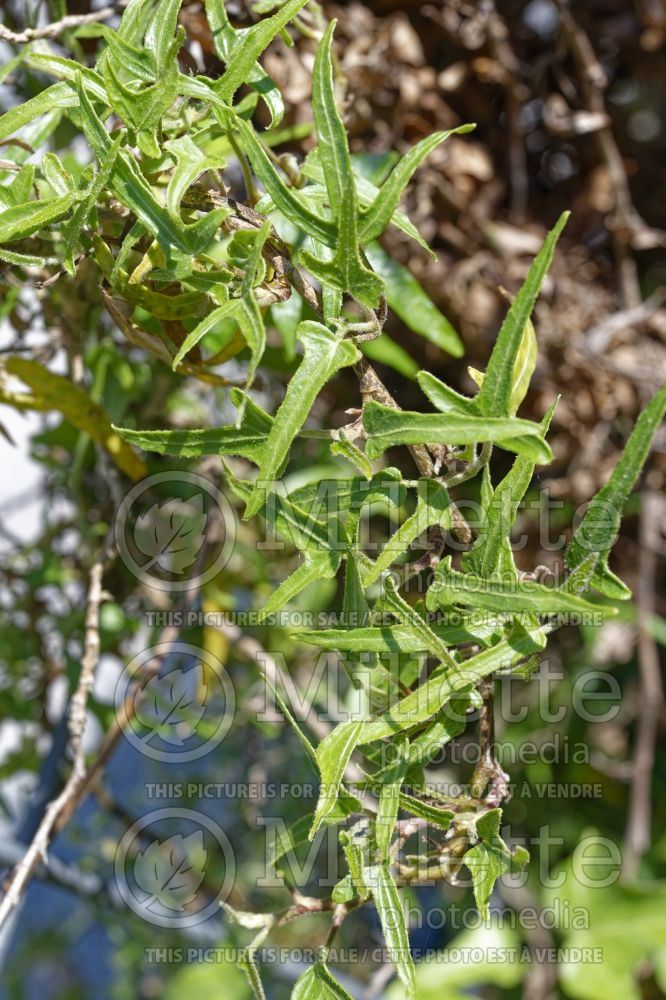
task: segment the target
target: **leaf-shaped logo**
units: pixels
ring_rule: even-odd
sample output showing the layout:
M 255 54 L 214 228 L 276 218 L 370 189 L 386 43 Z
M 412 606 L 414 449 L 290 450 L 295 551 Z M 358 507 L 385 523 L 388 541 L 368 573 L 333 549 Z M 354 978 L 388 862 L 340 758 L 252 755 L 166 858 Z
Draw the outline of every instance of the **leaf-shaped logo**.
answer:
M 188 499 L 173 498 L 163 502 L 157 502 L 137 518 L 134 528 L 134 540 L 137 547 L 150 560 L 141 567 L 142 572 L 149 573 L 155 565 L 173 574 L 181 574 L 193 564 L 203 544 L 207 517 L 204 507 L 204 496 L 200 493 Z
M 136 883 L 149 896 L 142 905 L 149 910 L 157 905 L 173 911 L 181 912 L 194 901 L 205 877 L 205 865 L 207 854 L 204 844 L 203 831 L 197 830 L 187 836 L 176 834 L 162 842 L 155 840 L 135 858 L 133 870 Z
M 142 738 L 146 745 L 155 737 L 171 745 L 181 747 L 195 729 L 205 712 L 207 689 L 204 679 L 203 667 L 200 663 L 190 670 L 174 669 L 164 676 L 154 676 L 143 689 L 137 689 L 135 696 L 135 718 L 147 731 Z

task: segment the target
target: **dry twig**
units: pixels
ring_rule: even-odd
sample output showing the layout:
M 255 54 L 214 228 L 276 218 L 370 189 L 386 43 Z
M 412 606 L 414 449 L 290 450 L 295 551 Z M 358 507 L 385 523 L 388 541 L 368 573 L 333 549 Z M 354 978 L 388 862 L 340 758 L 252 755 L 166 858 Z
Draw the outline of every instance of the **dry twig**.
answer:
M 4 25 L 0 25 L 0 40 L 15 44 L 23 44 L 42 39 L 56 37 L 64 31 L 84 25 L 105 20 L 116 13 L 116 7 L 108 6 L 86 14 L 78 14 L 68 15 L 57 21 L 38 28 L 31 28 L 18 32 L 11 31 Z
M 65 809 L 75 798 L 85 776 L 85 763 L 82 742 L 85 727 L 87 702 L 93 683 L 100 652 L 99 621 L 100 607 L 103 599 L 102 580 L 105 569 L 114 557 L 113 550 L 107 547 L 104 553 L 91 568 L 86 609 L 84 647 L 78 684 L 70 703 L 68 726 L 73 760 L 71 772 L 61 792 L 48 806 L 32 841 L 25 854 L 14 870 L 0 907 L 0 928 L 17 905 L 39 861 L 45 861 L 49 844 L 54 832 L 57 820 Z

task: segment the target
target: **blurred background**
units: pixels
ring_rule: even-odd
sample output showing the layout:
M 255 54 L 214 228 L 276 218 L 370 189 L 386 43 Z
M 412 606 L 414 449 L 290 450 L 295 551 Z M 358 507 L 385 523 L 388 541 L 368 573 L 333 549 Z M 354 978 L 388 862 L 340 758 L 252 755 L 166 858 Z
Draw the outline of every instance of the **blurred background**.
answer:
M 484 368 L 510 293 L 515 293 L 548 229 L 566 207 L 573 211 L 534 317 L 541 354 L 522 415 L 538 420 L 561 393 L 550 434 L 556 462 L 540 475 L 517 528 L 528 537 L 518 565 L 555 567 L 558 556 L 540 530 L 539 491 L 549 491 L 551 538 L 567 531 L 574 513 L 606 480 L 642 406 L 666 378 L 666 9 L 665 0 L 531 1 L 356 2 L 324 5 L 325 16 L 338 18 L 337 53 L 347 84 L 346 118 L 354 151 L 380 174 L 390 150 L 401 154 L 431 131 L 476 121 L 473 134 L 453 137 L 437 149 L 415 176 L 404 206 L 437 255 L 433 260 L 393 228 L 384 236 L 385 248 L 415 276 L 462 338 L 465 356 L 454 360 L 392 314 L 374 357 L 386 383 L 405 408 L 424 406 L 413 374 L 425 367 L 465 393 L 474 389 L 466 367 Z M 447 885 L 411 893 L 412 942 L 417 949 L 474 948 L 475 961 L 426 962 L 418 967 L 420 999 L 461 996 L 600 999 L 616 989 L 623 998 L 666 997 L 666 757 L 660 675 L 666 637 L 664 581 L 666 433 L 661 430 L 640 489 L 628 506 L 611 567 L 634 589 L 636 599 L 601 628 L 565 628 L 558 632 L 539 680 L 511 685 L 510 699 L 528 710 L 516 721 L 497 721 L 515 793 L 505 812 L 508 836 L 530 847 L 533 859 L 525 886 L 499 886 L 493 897 L 494 927 L 479 928 L 470 888 Z M 119 895 L 113 865 L 119 839 L 148 811 L 171 805 L 195 809 L 222 827 L 236 854 L 233 906 L 261 910 L 286 905 L 284 889 L 256 887 L 264 865 L 267 824 L 295 821 L 313 807 L 311 800 L 189 792 L 150 803 L 145 789 L 157 783 L 314 782 L 292 731 L 279 721 L 256 722 L 264 684 L 237 635 L 198 626 L 180 629 L 179 639 L 210 652 L 226 665 L 237 698 L 234 726 L 212 753 L 188 764 L 160 761 L 121 739 L 95 789 L 52 846 L 57 865 L 41 871 L 0 941 L 3 997 L 53 1000 L 252 996 L 242 973 L 227 961 L 185 961 L 160 949 L 199 948 L 248 939 L 217 915 L 187 933 L 158 926 L 131 911 Z M 0 664 L 1 864 L 8 870 L 34 829 L 34 818 L 59 786 L 65 697 L 78 668 L 88 570 L 112 513 L 107 476 L 88 438 L 55 415 L 19 414 L 2 405 Z M 116 423 L 144 427 L 213 425 L 229 409 L 219 390 L 175 376 L 156 359 L 126 347 L 99 302 L 99 273 L 84 263 L 77 274 L 28 293 L 7 275 L 1 291 L 3 353 L 28 350 L 66 372 L 73 342 L 81 347 L 97 395 Z M 114 690 L 127 660 L 162 637 L 145 612 L 170 609 L 169 598 L 143 586 L 117 561 L 104 584 L 114 599 L 102 608 L 103 655 L 85 740 L 91 755 L 114 720 Z M 257 608 L 298 560 L 293 551 L 263 552 L 253 526 L 237 521 L 235 551 L 225 568 L 194 600 L 203 610 L 234 611 Z M 288 147 L 297 158 L 307 151 L 313 40 L 295 34 L 295 45 L 273 44 L 264 63 L 287 100 Z M 216 61 L 201 4 L 184 1 L 180 20 L 187 32 L 182 67 L 215 73 Z M 585 886 L 571 874 L 580 847 L 596 836 L 619 851 L 616 875 L 600 888 Z M 388 965 L 358 961 L 337 972 L 355 997 L 400 997 Z M 252 632 L 306 689 L 314 654 L 278 628 Z M 4 23 L 15 30 L 91 9 L 87 3 L 3 2 Z M 351 373 L 318 401 L 312 423 L 344 422 L 344 411 L 359 402 Z M 273 407 L 295 362 L 273 336 L 263 399 Z M 19 66 L 4 80 L 3 111 L 45 88 L 45 78 Z M 342 944 L 373 947 L 382 941 L 372 911 L 366 906 L 344 924 Z M 283 1000 L 301 969 L 294 957 L 262 966 L 268 997 Z M 323 918 L 316 916 L 283 927 L 277 940 L 286 946 L 317 948 L 322 939 Z M 92 64 L 99 41 L 94 33 L 72 32 L 58 38 L 67 53 Z M 538 948 L 603 948 L 603 961 L 543 961 Z M 323 582 L 302 598 L 309 611 L 338 608 L 335 584 Z M 314 439 L 296 454 L 295 475 L 327 470 Z M 247 26 L 272 5 L 227 0 L 233 23 Z M 588 714 L 570 708 L 581 677 L 598 697 Z M 53 148 L 75 160 L 80 152 L 67 126 L 53 133 Z M 471 768 L 442 761 L 441 779 L 466 781 Z M 552 743 L 556 751 L 521 762 L 519 747 Z M 322 852 L 302 890 L 315 895 L 326 860 Z M 519 948 L 524 962 L 497 961 L 492 948 Z M 148 456 L 151 473 L 179 467 L 176 461 Z M 226 861 L 221 855 L 206 876 L 214 883 Z M 532 927 L 519 914 L 549 912 Z M 3 63 L 17 50 L 2 42 Z

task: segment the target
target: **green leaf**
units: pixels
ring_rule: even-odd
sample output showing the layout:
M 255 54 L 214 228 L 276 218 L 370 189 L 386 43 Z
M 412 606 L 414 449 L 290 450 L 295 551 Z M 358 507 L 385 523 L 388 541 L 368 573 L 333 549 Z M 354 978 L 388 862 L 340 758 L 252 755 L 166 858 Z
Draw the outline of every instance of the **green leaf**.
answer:
M 528 631 L 517 623 L 509 636 L 489 649 L 484 650 L 445 673 L 435 672 L 424 684 L 401 700 L 376 721 L 366 722 L 358 741 L 362 745 L 392 736 L 426 722 L 451 700 L 454 695 L 476 684 L 485 677 L 499 669 L 507 668 L 544 648 L 546 635 L 542 629 Z
M 560 217 L 554 228 L 548 235 L 541 250 L 535 260 L 521 289 L 514 300 L 500 329 L 483 381 L 477 400 L 480 411 L 489 417 L 509 416 L 511 412 L 512 394 L 515 390 L 515 376 L 516 364 L 527 324 L 530 319 L 536 299 L 553 258 L 556 243 L 571 213 L 565 212 Z
M 316 749 L 316 756 L 321 778 L 321 783 L 318 801 L 309 837 L 311 841 L 321 823 L 333 809 L 337 801 L 346 768 L 359 740 L 364 724 L 362 720 L 358 721 L 353 720 L 338 724 L 322 741 Z
M 366 820 L 362 819 L 348 830 L 339 831 L 339 841 L 343 849 L 348 866 L 352 882 L 356 892 L 362 901 L 368 899 L 370 894 L 364 880 L 364 873 L 370 846 L 368 826 Z
M 500 613 L 525 613 L 538 615 L 573 614 L 600 610 L 599 606 L 565 590 L 548 587 L 535 581 L 513 578 L 496 580 L 470 573 L 460 573 L 451 567 L 451 557 L 445 557 L 439 564 L 435 572 L 435 576 L 426 596 L 426 605 L 431 610 L 457 604 Z M 616 610 L 605 608 L 604 612 L 614 614 Z
M 316 757 L 314 748 L 297 722 L 285 700 L 277 688 L 264 673 L 264 680 L 271 690 L 282 713 L 296 735 L 306 754 L 316 768 Z
M 350 901 L 357 896 L 356 890 L 350 873 L 348 873 L 334 886 L 331 892 L 331 898 L 334 903 L 345 903 Z
M 453 697 L 443 711 L 416 736 L 412 738 L 410 747 L 409 768 L 424 766 L 448 743 L 466 728 L 466 713 L 471 708 L 477 707 L 481 700 L 480 696 L 477 691 L 471 689 L 458 696 Z
M 0 203 L 8 208 L 30 202 L 35 182 L 35 165 L 26 163 L 13 177 L 8 184 L 0 185 Z M 57 196 L 67 195 L 74 187 L 72 180 L 67 183 L 66 174 L 55 154 L 46 154 L 42 161 L 42 172 Z
M 378 558 L 364 574 L 364 586 L 369 587 L 398 558 L 431 526 L 438 525 L 444 529 L 450 528 L 452 523 L 451 508 L 448 493 L 444 486 L 432 479 L 420 478 L 417 484 L 418 496 L 416 509 L 412 515 L 406 519 L 386 543 Z
M 328 25 L 318 48 L 313 71 L 313 110 L 320 154 L 329 202 L 334 218 L 339 217 L 345 196 L 345 189 L 350 185 L 355 191 L 355 180 L 352 169 L 346 130 L 337 111 L 331 55 L 332 38 L 337 21 L 333 20 Z
M 330 221 L 311 211 L 299 196 L 287 186 L 268 156 L 251 125 L 237 117 L 234 121 L 234 128 L 239 132 L 245 151 L 249 157 L 255 172 L 264 185 L 276 208 L 291 222 L 303 231 L 331 247 L 335 247 L 337 240 L 336 228 Z
M 456 669 L 457 665 L 445 644 L 430 627 L 428 623 L 399 595 L 396 585 L 390 576 L 384 580 L 384 595 L 381 602 L 382 606 L 396 615 L 403 624 L 407 623 L 418 633 L 427 644 L 427 650 L 450 668 Z
M 118 39 L 116 43 L 120 50 L 116 56 L 112 48 L 108 48 L 101 61 L 104 83 L 110 104 L 119 117 L 137 132 L 138 145 L 142 146 L 142 132 L 152 132 L 160 126 L 164 114 L 172 104 L 178 92 L 179 75 L 176 54 L 182 43 L 182 32 L 172 43 L 167 54 L 168 58 L 165 67 L 155 69 L 157 75 L 153 82 L 137 85 L 136 76 L 125 69 L 129 46 Z M 159 156 L 159 147 L 154 142 L 145 150 L 149 155 Z
M 509 415 L 515 415 L 528 390 L 532 375 L 536 366 L 538 346 L 535 330 L 532 321 L 528 319 L 523 332 L 514 366 L 509 407 Z M 471 377 L 478 387 L 482 387 L 485 375 L 470 366 L 468 370 Z
M 116 294 L 127 301 L 144 309 L 158 319 L 175 320 L 193 319 L 209 308 L 210 301 L 205 295 L 198 291 L 169 295 L 154 291 L 145 285 L 131 281 L 123 266 L 124 258 L 129 256 L 136 238 L 143 234 L 144 230 L 140 226 L 141 232 L 137 234 L 131 230 L 124 242 L 115 260 L 107 245 L 95 233 L 93 240 L 96 261 L 108 282 Z M 97 186 L 97 180 L 106 168 L 106 164 L 96 176 L 86 195 L 86 202 L 91 201 L 94 195 L 92 188 Z M 69 226 L 70 220 L 64 226 Z
M 132 44 L 123 34 L 122 30 L 114 30 L 103 25 L 100 30 L 107 44 L 107 50 L 103 53 L 98 62 L 98 67 L 105 73 L 107 62 L 115 63 L 117 69 L 125 73 L 134 80 L 137 87 L 141 83 L 152 83 L 156 80 L 157 68 L 154 54 L 146 48 L 140 46 L 141 38 L 140 32 L 136 37 L 136 44 Z
M 418 373 L 419 367 L 407 350 L 383 332 L 380 336 L 366 342 L 362 342 L 359 346 L 363 354 L 372 361 L 385 365 L 393 369 L 406 378 L 413 380 Z M 340 316 L 341 308 L 336 315 Z
M 106 160 L 100 164 L 100 168 L 93 177 L 84 195 L 72 214 L 65 222 L 62 227 L 62 235 L 65 246 L 65 265 L 70 274 L 74 273 L 75 268 L 74 255 L 81 231 L 90 213 L 96 206 L 102 192 L 107 185 L 115 165 L 121 142 L 120 134 L 112 143 Z
M 313 74 L 313 90 L 312 105 L 330 207 L 337 225 L 337 240 L 332 261 L 324 261 L 317 255 L 303 250 L 300 255 L 305 266 L 324 284 L 329 284 L 340 292 L 349 292 L 360 302 L 370 308 L 377 307 L 384 283 L 367 266 L 361 255 L 357 225 L 358 206 L 354 173 L 352 169 L 346 132 L 336 106 L 331 55 L 332 38 L 336 22 L 332 21 L 327 28 L 318 48 Z
M 322 261 L 308 251 L 301 251 L 299 257 L 306 268 L 323 283 L 327 283 L 342 292 L 348 292 L 359 302 L 372 310 L 378 306 L 383 289 L 383 281 L 365 265 L 361 256 L 357 228 L 357 204 L 354 186 L 346 186 L 338 218 L 337 241 L 334 256 L 330 262 Z
M 388 860 L 389 850 L 400 804 L 400 791 L 407 769 L 409 761 L 409 739 L 394 743 L 392 748 L 396 754 L 395 759 L 382 775 L 382 779 L 375 824 L 375 834 L 378 852 L 381 860 Z
M 410 948 L 403 907 L 388 862 L 384 862 L 378 865 L 368 867 L 365 872 L 365 882 L 369 887 L 377 909 L 389 956 L 404 987 L 408 1000 L 415 1000 L 416 996 L 415 970 Z
M 65 108 L 74 107 L 79 103 L 76 93 L 66 82 L 61 82 L 48 87 L 36 96 L 25 101 L 8 111 L 0 117 L 0 140 L 11 136 L 25 125 L 44 114 L 51 112 L 55 108 Z
M 466 852 L 463 859 L 472 876 L 475 900 L 479 911 L 485 920 L 489 917 L 489 901 L 497 879 L 507 872 L 521 870 L 529 860 L 529 855 L 523 847 L 517 847 L 512 853 L 499 835 L 499 826 L 501 819 L 501 809 L 491 809 L 476 819 L 476 831 L 480 839 L 478 843 Z
M 610 551 L 617 537 L 620 525 L 622 510 L 636 482 L 649 453 L 653 436 L 663 420 L 666 409 L 666 385 L 656 393 L 639 418 L 620 459 L 607 484 L 599 491 L 590 504 L 565 553 L 565 564 L 570 573 L 576 580 L 576 587 L 581 588 L 590 585 L 606 596 L 616 600 L 628 599 L 631 595 L 626 585 L 611 572 L 607 563 Z
M 318 516 L 335 516 L 348 511 L 358 513 L 364 505 L 384 502 L 394 508 L 400 508 L 405 501 L 406 491 L 399 469 L 387 468 L 371 476 L 371 478 L 355 477 L 347 479 L 318 481 L 304 485 L 290 492 L 289 497 L 290 501 Z
M 408 444 L 451 444 L 466 445 L 486 441 L 494 442 L 508 450 L 517 452 L 539 463 L 549 463 L 552 459 L 551 449 L 543 439 L 539 424 L 512 417 L 499 418 L 464 416 L 457 413 L 429 414 L 398 410 L 370 400 L 365 406 L 363 416 L 364 426 L 369 436 L 366 448 L 367 457 L 378 458 L 387 448 Z
M 291 996 L 291 1000 L 353 1000 L 346 990 L 333 978 L 325 964 L 318 963 L 309 968 L 299 977 L 294 986 Z
M 244 519 L 254 516 L 264 503 L 269 486 L 274 479 L 288 454 L 293 440 L 303 425 L 317 396 L 323 387 L 341 368 L 355 363 L 359 354 L 351 342 L 337 339 L 326 327 L 313 321 L 305 321 L 299 325 L 298 336 L 304 346 L 304 355 L 301 363 L 290 381 L 282 403 L 277 413 L 266 443 L 265 453 L 259 471 L 255 488 L 246 508 Z
M 177 29 L 177 22 L 182 0 L 159 0 L 150 18 L 145 35 L 145 45 L 154 57 L 158 75 L 162 74 L 172 58 L 173 39 Z
M 273 423 L 273 419 L 251 400 L 247 400 L 241 426 L 231 425 L 209 429 L 141 431 L 118 427 L 113 428 L 123 439 L 146 451 L 184 458 L 198 457 L 202 455 L 227 455 L 246 458 L 258 465 L 262 457 L 267 436 Z M 236 401 L 240 404 L 239 394 L 237 389 Z
M 5 243 L 26 238 L 67 214 L 71 208 L 82 195 L 75 191 L 60 197 L 27 202 L 23 204 L 13 206 L 0 212 L 0 243 Z
M 222 164 L 222 159 L 207 156 L 193 141 L 187 134 L 173 139 L 165 143 L 165 148 L 176 159 L 176 165 L 169 180 L 166 195 L 166 203 L 169 214 L 180 223 L 180 206 L 183 196 L 200 174 L 209 169 Z
M 58 258 L 48 258 L 32 255 L 23 254 L 0 247 L 0 260 L 4 261 L 7 263 L 19 266 L 44 266 L 49 263 L 57 263 Z
M 493 491 L 488 477 L 487 482 L 489 493 L 483 505 L 483 513 L 477 538 L 471 550 L 462 554 L 461 563 L 463 569 L 487 578 L 497 575 L 507 580 L 517 577 L 510 540 L 510 535 L 519 507 L 532 480 L 534 472 L 534 461 L 517 456 L 510 471 Z M 542 432 L 545 439 L 558 400 L 556 400 L 545 415 L 541 423 Z
M 464 134 L 476 127 L 471 123 L 446 131 L 436 132 L 422 140 L 401 159 L 382 186 L 373 203 L 362 214 L 359 228 L 361 241 L 365 244 L 377 239 L 390 222 L 402 195 L 413 174 L 427 156 L 443 141 L 453 134 Z
M 325 193 L 324 172 L 320 161 L 318 146 L 307 155 L 301 171 L 304 176 L 309 178 L 316 182 L 307 192 Z M 358 201 L 362 208 L 367 208 L 377 197 L 379 190 L 374 184 L 360 173 L 358 167 L 358 157 L 352 156 L 352 168 L 354 172 Z M 430 248 L 417 229 L 405 213 L 397 209 L 391 219 L 391 223 L 419 244 L 431 257 L 437 256 Z
M 295 854 L 298 848 L 308 844 L 308 833 L 311 823 L 311 814 L 307 814 L 287 825 L 285 829 L 275 828 L 275 836 L 268 839 L 267 860 L 267 866 L 271 869 L 277 869 L 279 861 L 288 854 Z
M 306 587 L 323 579 L 331 579 L 335 577 L 341 561 L 341 553 L 333 551 L 321 551 L 306 555 L 305 561 L 279 585 L 261 611 L 258 618 L 259 622 L 264 621 L 290 601 Z
M 390 307 L 403 321 L 409 328 L 454 357 L 461 357 L 464 352 L 464 346 L 452 325 L 439 310 L 409 270 L 392 259 L 379 244 L 374 243 L 366 248 L 367 257 L 375 271 L 385 280 L 385 295 Z
M 420 818 L 424 819 L 429 823 L 443 829 L 448 829 L 455 814 L 453 811 L 444 808 L 424 801 L 413 795 L 401 793 L 399 807 Z
M 183 228 L 174 222 L 156 198 L 134 160 L 125 149 L 120 149 L 109 181 L 117 198 L 136 215 L 137 219 L 154 235 L 167 254 L 172 247 L 187 253 L 189 248 Z M 77 83 L 83 129 L 89 143 L 100 163 L 104 163 L 112 148 L 112 141 L 95 111 L 86 93 L 81 76 Z
M 365 453 L 360 450 L 357 445 L 346 436 L 343 429 L 339 429 L 337 439 L 331 443 L 331 451 L 332 455 L 340 455 L 362 472 L 364 476 L 368 479 L 372 478 L 373 473 L 371 464 Z
M 215 89 L 222 100 L 230 103 L 239 87 L 250 79 L 255 69 L 256 60 L 280 31 L 292 20 L 309 0 L 287 0 L 274 15 L 261 21 L 246 31 L 241 41 L 232 51 L 223 75 L 215 84 Z M 206 10 L 209 21 L 212 5 L 207 3 Z M 213 16 L 220 14 L 218 5 L 217 10 L 213 9 Z M 220 23 L 214 20 L 211 24 L 211 29 L 215 31 L 214 24 Z
M 172 370 L 176 370 L 186 356 L 199 342 L 204 336 L 226 319 L 232 318 L 238 320 L 240 300 L 236 299 L 231 299 L 214 309 L 186 336 L 172 362 Z
M 232 53 L 242 41 L 247 32 L 235 29 L 228 19 L 223 0 L 206 0 L 205 6 L 207 19 L 209 24 L 216 54 L 225 64 L 229 63 Z M 279 88 L 256 61 L 247 75 L 245 82 L 262 97 L 271 115 L 271 128 L 278 127 L 284 115 L 284 103 Z
M 489 919 L 489 901 L 497 879 L 509 870 L 508 861 L 504 855 L 497 851 L 489 848 L 484 842 L 480 842 L 466 852 L 463 859 L 472 876 L 475 901 L 481 916 L 485 919 Z
M 253 290 L 261 264 L 263 249 L 271 230 L 270 222 L 267 219 L 256 233 L 251 251 L 247 260 L 246 271 L 244 276 L 236 315 L 242 333 L 251 353 L 251 358 L 247 374 L 247 387 L 251 385 L 258 365 L 264 352 L 266 343 L 266 333 L 262 315 Z M 242 418 L 242 407 L 238 415 Z
M 434 406 L 442 412 L 457 414 L 463 416 L 478 417 L 480 413 L 475 399 L 466 397 L 458 393 L 429 372 L 422 371 L 417 374 L 417 380 L 423 392 Z
M 73 191 L 75 187 L 72 177 L 65 169 L 62 163 L 54 153 L 48 152 L 43 156 L 41 164 L 42 174 L 57 196 L 65 196 Z M 3 188 L 2 191 L 5 196 L 9 191 L 14 190 L 20 182 L 24 181 L 23 196 L 14 200 L 13 204 L 28 201 L 34 177 L 34 166 L 26 165 L 17 176 L 9 188 Z
M 267 497 L 266 504 L 262 513 L 269 527 L 274 530 L 284 539 L 288 541 L 301 551 L 310 553 L 330 549 L 332 545 L 329 526 L 318 520 L 308 512 L 304 511 L 278 494 L 270 493 Z M 225 466 L 226 477 L 233 492 L 242 500 L 247 502 L 253 492 L 253 484 L 240 480 Z
M 28 54 L 25 60 L 27 64 L 40 71 L 56 77 L 71 84 L 75 84 L 78 76 L 82 78 L 88 94 L 102 103 L 108 105 L 108 98 L 104 87 L 103 80 L 99 73 L 77 61 L 42 51 L 38 52 L 34 51 Z M 72 95 L 73 101 L 70 106 L 75 107 L 79 104 L 74 89 Z
M 362 627 L 349 630 L 341 629 L 320 630 L 316 631 L 299 630 L 292 633 L 299 641 L 318 646 L 324 649 L 355 652 L 374 652 L 384 654 L 403 652 L 412 654 L 426 652 L 430 649 L 431 637 L 427 635 L 417 626 L 400 624 L 380 627 Z M 461 615 L 463 622 L 459 625 L 441 625 L 434 622 L 430 627 L 438 639 L 447 645 L 452 646 L 471 641 L 478 641 L 480 635 L 486 634 L 490 638 L 501 626 L 500 620 L 489 617 L 486 622 L 478 624 L 475 616 L 473 632 L 464 624 L 465 616 Z

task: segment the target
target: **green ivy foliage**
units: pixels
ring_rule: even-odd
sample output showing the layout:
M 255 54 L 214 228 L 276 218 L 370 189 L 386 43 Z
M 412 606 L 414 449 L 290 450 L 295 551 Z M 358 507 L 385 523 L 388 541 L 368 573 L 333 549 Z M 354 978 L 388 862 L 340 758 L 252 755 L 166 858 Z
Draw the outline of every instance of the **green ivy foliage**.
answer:
M 48 264 L 74 274 L 83 255 L 98 267 L 102 301 L 129 344 L 151 353 L 177 373 L 224 387 L 228 361 L 246 358 L 245 381 L 229 390 L 238 418 L 230 425 L 190 430 L 117 428 L 83 390 L 29 360 L 4 359 L 4 370 L 28 385 L 24 394 L 3 386 L 0 399 L 23 409 L 56 410 L 106 448 L 123 473 L 136 480 L 146 473 L 141 451 L 181 457 L 241 457 L 256 467 L 255 479 L 242 479 L 226 464 L 228 487 L 245 504 L 245 519 L 264 517 L 302 553 L 302 563 L 274 592 L 262 612 L 268 618 L 321 578 L 344 580 L 343 608 L 350 627 L 298 632 L 298 641 L 346 653 L 368 709 L 361 717 L 341 722 L 314 748 L 300 729 L 298 737 L 321 777 L 321 792 L 308 828 L 310 840 L 322 824 L 340 824 L 340 843 L 350 871 L 333 890 L 332 902 L 349 909 L 371 899 L 378 911 L 389 954 L 408 997 L 415 997 L 415 974 L 397 887 L 428 877 L 448 878 L 464 863 L 472 874 L 477 905 L 485 914 L 496 878 L 527 863 L 526 851 L 509 848 L 500 836 L 501 812 L 488 793 L 494 774 L 481 770 L 474 778 L 475 797 L 439 801 L 423 769 L 432 755 L 464 729 L 464 712 L 478 702 L 477 686 L 496 672 L 524 671 L 544 648 L 559 615 L 614 608 L 598 599 L 624 600 L 630 592 L 607 566 L 622 511 L 666 411 L 666 386 L 646 406 L 607 485 L 592 501 L 565 554 L 566 578 L 555 588 L 525 577 L 515 566 L 509 535 L 536 468 L 553 460 L 546 436 L 556 401 L 540 424 L 517 416 L 536 363 L 537 343 L 530 317 L 568 217 L 565 212 L 549 233 L 501 327 L 475 397 L 466 398 L 424 370 L 416 376 L 424 395 L 423 411 L 402 411 L 368 372 L 365 346 L 382 340 L 387 303 L 419 334 L 454 357 L 463 354 L 459 337 L 407 271 L 389 258 L 377 240 L 390 225 L 429 249 L 399 204 L 409 180 L 430 153 L 452 133 L 465 134 L 471 125 L 427 136 L 382 177 L 369 180 L 354 161 L 336 96 L 333 21 L 318 40 L 312 80 L 312 113 L 316 142 L 297 178 L 286 172 L 279 156 L 283 97 L 258 60 L 308 2 L 289 0 L 249 29 L 235 30 L 221 0 L 205 0 L 206 15 L 224 72 L 218 79 L 184 74 L 177 58 L 185 36 L 177 24 L 181 0 L 129 0 L 117 30 L 101 29 L 105 44 L 94 68 L 87 68 L 38 42 L 25 50 L 24 63 L 57 82 L 0 118 L 0 140 L 37 121 L 43 145 L 65 117 L 88 144 L 91 164 L 73 174 L 52 151 L 37 165 L 18 163 L 11 182 L 0 187 L 0 259 L 18 270 Z M 325 435 L 332 461 L 358 471 L 335 481 L 335 531 L 324 514 L 317 482 L 277 495 L 275 487 L 320 393 L 341 369 L 354 367 L 362 380 L 362 417 Z M 461 529 L 450 489 L 481 476 L 482 517 L 478 533 L 456 564 L 446 554 L 437 564 L 422 602 L 407 600 L 408 547 L 425 532 Z M 251 394 L 266 348 L 266 312 L 298 364 L 276 413 L 265 413 Z M 415 507 L 373 562 L 363 550 L 359 534 L 359 510 L 371 502 L 396 503 L 412 492 Z M 446 832 L 440 852 L 399 863 L 398 811 Z M 348 997 L 323 960 L 305 972 L 294 986 L 293 998 Z M 229 912 L 242 926 L 260 928 L 242 962 L 254 993 L 264 996 L 253 953 L 273 926 L 273 920 Z M 375 464 L 388 449 L 409 446 L 420 469 L 416 481 Z M 248 205 L 228 197 L 224 170 L 233 158 L 244 167 Z M 502 481 L 492 482 L 488 465 L 494 447 L 510 452 L 513 464 Z M 265 103 L 271 123 L 263 132 L 252 121 L 258 103 Z M 351 783 L 346 773 L 354 754 L 362 776 Z M 424 681 L 415 667 L 426 655 L 433 666 Z M 356 795 L 365 790 L 375 797 L 371 810 Z M 398 653 L 398 678 L 392 676 L 387 662 Z

